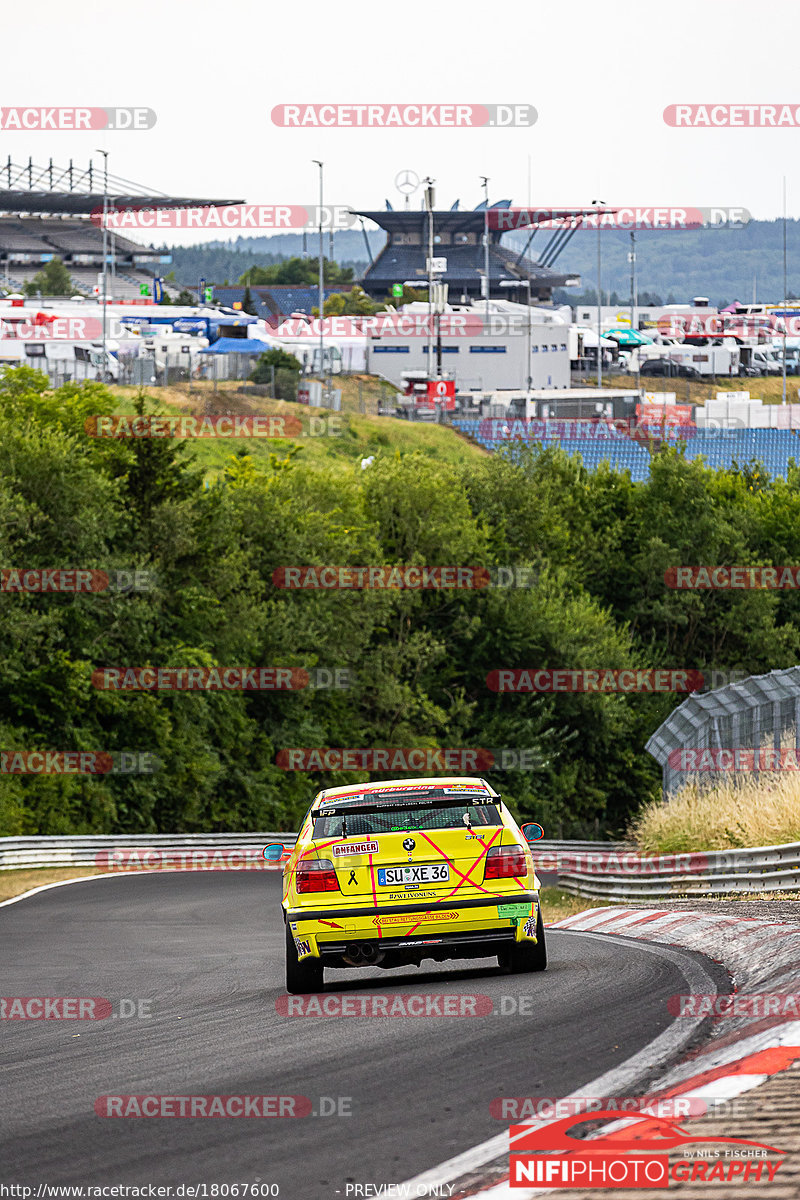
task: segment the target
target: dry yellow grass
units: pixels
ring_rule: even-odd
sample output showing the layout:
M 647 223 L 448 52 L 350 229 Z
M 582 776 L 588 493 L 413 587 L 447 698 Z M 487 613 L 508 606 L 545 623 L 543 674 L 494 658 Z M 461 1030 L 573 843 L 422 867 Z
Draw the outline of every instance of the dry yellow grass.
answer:
M 90 867 L 76 868 L 43 868 L 0 871 L 0 901 L 9 899 L 33 888 L 64 880 L 91 876 L 102 874 L 98 869 Z
M 800 841 L 800 772 L 781 770 L 745 776 L 739 775 L 708 785 L 699 784 L 696 780 L 690 781 L 665 804 L 658 801 L 647 804 L 633 821 L 628 833 L 642 853 L 650 854 L 687 852 L 773 845 Z

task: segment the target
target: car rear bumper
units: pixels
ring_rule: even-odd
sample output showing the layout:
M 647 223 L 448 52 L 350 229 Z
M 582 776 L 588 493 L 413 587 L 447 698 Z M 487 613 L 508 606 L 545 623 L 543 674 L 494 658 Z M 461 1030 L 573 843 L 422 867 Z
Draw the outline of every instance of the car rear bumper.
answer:
M 458 948 L 502 945 L 510 942 L 535 940 L 535 928 L 538 911 L 538 892 L 519 892 L 515 894 L 434 904 L 400 903 L 364 906 L 334 906 L 312 910 L 296 908 L 287 910 L 287 919 L 294 938 L 307 943 L 311 956 L 327 958 L 342 957 L 347 946 L 368 944 L 384 956 L 395 957 L 413 951 L 414 956 L 457 957 Z M 517 905 L 517 913 L 503 916 L 498 906 Z M 490 947 L 486 955 L 498 952 Z

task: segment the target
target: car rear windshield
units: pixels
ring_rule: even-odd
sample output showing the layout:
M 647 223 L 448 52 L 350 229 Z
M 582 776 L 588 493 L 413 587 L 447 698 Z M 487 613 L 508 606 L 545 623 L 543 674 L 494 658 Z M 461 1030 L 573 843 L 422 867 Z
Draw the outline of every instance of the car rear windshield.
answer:
M 456 828 L 494 826 L 501 825 L 500 813 L 495 803 L 472 803 L 467 799 L 460 801 L 454 798 L 452 802 L 442 805 L 428 806 L 423 803 L 398 805 L 382 811 L 368 811 L 368 805 L 354 805 L 352 812 L 318 816 L 314 822 L 313 839 L 336 837 L 360 837 L 366 835 L 419 829 L 430 830 Z M 464 819 L 468 814 L 469 822 Z

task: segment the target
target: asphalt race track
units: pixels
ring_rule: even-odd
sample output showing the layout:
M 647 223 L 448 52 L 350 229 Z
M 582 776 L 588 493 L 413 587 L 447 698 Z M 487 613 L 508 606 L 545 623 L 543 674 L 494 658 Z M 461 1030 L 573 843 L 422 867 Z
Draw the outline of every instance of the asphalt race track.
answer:
M 497 1014 L 502 997 L 534 997 L 532 1013 L 478 1017 L 278 1017 L 275 1004 L 283 989 L 283 925 L 279 908 L 280 878 L 276 873 L 168 873 L 96 879 L 50 890 L 0 909 L 1 995 L 107 997 L 117 1011 L 121 999 L 148 1001 L 150 1016 L 93 1020 L 3 1020 L 0 1154 L 6 1182 L 21 1184 L 279 1184 L 282 1200 L 322 1200 L 347 1195 L 346 1184 L 400 1182 L 502 1131 L 503 1125 L 489 1114 L 490 1100 L 500 1096 L 566 1096 L 644 1047 L 670 1023 L 666 998 L 685 989 L 675 962 L 625 943 L 554 931 L 548 937 L 550 966 L 544 975 L 508 976 L 493 965 L 466 963 L 393 971 L 327 972 L 327 991 L 466 993 L 491 996 Z M 330 1097 L 353 1114 L 289 1118 L 106 1118 L 95 1115 L 95 1099 L 106 1094 L 304 1095 L 319 1113 L 321 1097 Z

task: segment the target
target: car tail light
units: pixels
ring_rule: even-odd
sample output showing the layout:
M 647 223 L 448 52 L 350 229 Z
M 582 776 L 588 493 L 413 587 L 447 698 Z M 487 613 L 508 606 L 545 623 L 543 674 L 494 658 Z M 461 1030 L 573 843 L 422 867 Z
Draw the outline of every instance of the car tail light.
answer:
M 486 857 L 484 879 L 498 879 L 523 876 L 527 874 L 529 868 L 524 848 L 517 844 L 512 845 L 493 847 L 488 850 Z
M 325 859 L 302 860 L 298 863 L 296 873 L 296 890 L 298 894 L 305 893 L 333 891 L 340 891 L 336 873 L 332 861 Z

